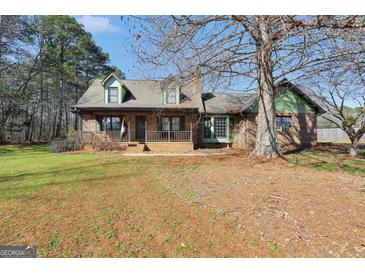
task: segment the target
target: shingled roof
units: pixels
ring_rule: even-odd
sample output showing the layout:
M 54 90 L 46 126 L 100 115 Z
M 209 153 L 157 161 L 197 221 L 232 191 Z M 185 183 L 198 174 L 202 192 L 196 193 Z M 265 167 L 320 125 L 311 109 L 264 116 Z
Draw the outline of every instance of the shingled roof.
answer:
M 203 93 L 195 92 L 195 85 L 193 82 L 181 88 L 181 99 L 180 104 L 163 104 L 162 94 L 167 82 L 160 80 L 133 80 L 117 79 L 127 91 L 126 95 L 122 103 L 105 103 L 104 98 L 104 94 L 103 79 L 95 79 L 85 93 L 73 108 L 78 109 L 90 109 L 94 110 L 103 109 L 117 110 L 138 109 L 184 109 L 197 110 L 202 113 L 215 114 L 236 114 L 247 111 L 258 102 L 258 98 L 256 94 L 250 93 L 230 93 L 226 92 L 216 93 Z M 319 113 L 325 112 L 311 92 L 293 84 L 285 79 L 276 84 L 279 86 L 286 86 L 304 99 L 308 103 Z
M 126 95 L 122 103 L 105 103 L 104 98 L 104 94 L 103 79 L 95 79 L 93 82 L 84 94 L 73 108 L 80 109 L 148 109 L 152 108 L 175 109 L 197 109 L 202 108 L 202 105 L 200 95 L 194 92 L 194 85 L 193 83 L 181 88 L 181 95 L 182 99 L 180 104 L 177 105 L 173 104 L 163 104 L 162 95 L 162 86 L 163 81 L 157 80 L 124 80 L 118 79 L 123 85 L 127 91 Z
M 236 114 L 240 113 L 243 107 L 253 99 L 251 98 L 256 98 L 256 94 L 242 93 L 223 93 L 203 93 L 203 102 L 204 108 L 206 113 L 211 114 Z

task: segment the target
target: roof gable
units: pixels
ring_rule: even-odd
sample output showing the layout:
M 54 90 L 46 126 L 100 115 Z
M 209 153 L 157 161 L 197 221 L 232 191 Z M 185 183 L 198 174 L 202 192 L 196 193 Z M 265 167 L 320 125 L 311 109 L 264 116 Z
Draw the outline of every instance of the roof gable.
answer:
M 103 85 L 104 86 L 107 81 L 111 78 L 113 77 L 114 78 L 123 86 L 124 84 L 118 76 L 113 72 L 112 72 L 101 81 L 101 85 Z
M 296 85 L 295 85 L 286 79 L 282 80 L 276 84 L 276 89 L 280 91 L 280 88 L 286 87 L 297 96 L 301 99 L 307 104 L 312 107 L 315 112 L 320 114 L 325 113 L 325 110 L 313 99 L 311 98 L 314 98 L 313 93 L 302 88 L 300 88 Z M 247 104 L 242 107 L 242 112 L 245 112 L 251 110 L 258 102 L 258 97 L 256 94 L 249 103 L 248 101 Z

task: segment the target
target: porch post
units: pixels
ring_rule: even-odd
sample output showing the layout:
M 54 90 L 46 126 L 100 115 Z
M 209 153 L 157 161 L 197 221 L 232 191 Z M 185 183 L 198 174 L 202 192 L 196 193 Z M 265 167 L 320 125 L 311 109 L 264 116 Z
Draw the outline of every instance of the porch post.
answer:
M 147 128 L 147 125 L 148 113 L 145 120 L 145 142 L 147 142 L 147 130 L 148 132 Z
M 129 112 L 128 115 L 129 116 L 128 123 L 128 140 L 130 143 L 131 139 L 131 112 Z
M 130 142 L 130 129 L 131 131 L 130 124 L 130 119 L 128 122 L 128 142 Z
M 190 141 L 192 141 L 192 115 L 190 115 Z
M 104 141 L 107 141 L 106 132 L 106 125 L 104 127 L 104 136 L 103 137 Z M 104 113 L 104 118 L 105 124 L 108 124 L 106 122 L 107 118 L 106 113 Z M 111 122 L 110 120 L 109 122 Z
M 79 135 L 80 141 L 83 141 L 83 127 L 82 118 L 83 120 L 82 116 L 82 112 L 80 110 L 79 115 L 79 121 L 80 119 L 79 124 Z

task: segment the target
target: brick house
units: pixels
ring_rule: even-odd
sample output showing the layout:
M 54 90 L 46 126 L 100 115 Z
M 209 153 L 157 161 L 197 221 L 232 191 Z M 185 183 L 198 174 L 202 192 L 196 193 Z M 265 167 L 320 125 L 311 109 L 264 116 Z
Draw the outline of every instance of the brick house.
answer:
M 237 147 L 247 149 L 251 149 L 255 141 L 256 119 L 258 108 L 257 94 L 237 93 L 202 93 L 202 84 L 200 78 L 183 87 L 178 86 L 173 80 L 169 79 L 163 81 L 155 80 L 130 80 L 120 79 L 113 73 L 103 79 L 95 79 L 88 89 L 73 108 L 73 112 L 77 113 L 80 118 L 80 135 L 83 143 L 91 143 L 95 140 L 112 141 L 119 142 L 127 147 L 138 147 L 142 150 L 161 151 L 186 151 L 206 147 Z M 277 113 L 276 120 L 279 145 L 283 148 L 292 149 L 316 144 L 317 115 L 324 112 L 322 108 L 308 96 L 306 92 L 285 80 L 278 84 L 275 100 Z

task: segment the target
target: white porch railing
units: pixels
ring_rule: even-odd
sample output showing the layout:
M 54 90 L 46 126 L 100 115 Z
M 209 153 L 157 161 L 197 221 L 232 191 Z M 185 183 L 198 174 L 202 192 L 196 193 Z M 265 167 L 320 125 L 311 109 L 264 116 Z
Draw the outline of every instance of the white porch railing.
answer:
M 191 142 L 192 140 L 192 132 L 190 131 L 146 131 L 146 141 L 149 142 Z
M 130 130 L 126 135 L 122 135 L 120 131 L 81 131 L 80 138 L 82 142 L 89 142 L 91 143 L 99 141 L 104 142 L 131 142 Z M 145 140 L 143 141 L 150 142 L 192 142 L 192 131 L 145 131 Z

